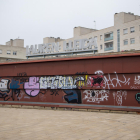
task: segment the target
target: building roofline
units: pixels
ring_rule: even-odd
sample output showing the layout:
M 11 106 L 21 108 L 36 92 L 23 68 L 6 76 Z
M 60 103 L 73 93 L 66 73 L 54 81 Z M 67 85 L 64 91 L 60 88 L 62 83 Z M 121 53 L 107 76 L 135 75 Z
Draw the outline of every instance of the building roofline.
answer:
M 71 57 L 66 58 L 52 59 L 47 59 L 43 60 L 45 59 L 41 60 L 31 60 L 31 59 L 27 61 L 23 61 L 13 62 L 0 63 L 0 67 L 2 65 L 7 65 L 20 64 L 24 64 L 35 63 L 50 62 L 64 61 L 68 61 L 81 60 L 95 59 L 108 58 L 112 58 L 125 57 L 129 57 L 127 56 L 131 57 L 136 56 L 140 56 L 140 53 L 134 53 L 130 52 L 132 53 L 122 54 L 117 54 L 103 55 L 102 56 L 100 55 L 94 56 L 96 55 L 92 56 L 80 57 L 75 57 L 69 58 Z

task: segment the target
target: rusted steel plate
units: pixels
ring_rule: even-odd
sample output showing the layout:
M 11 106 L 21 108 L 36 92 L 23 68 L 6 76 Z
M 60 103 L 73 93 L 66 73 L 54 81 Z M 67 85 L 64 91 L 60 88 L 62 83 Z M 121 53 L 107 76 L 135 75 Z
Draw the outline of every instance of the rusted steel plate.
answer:
M 55 61 L 57 60 L 51 61 L 38 61 L 27 63 L 23 62 L 19 63 L 9 63 L 4 65 L 0 65 L 1 69 L 0 70 L 1 76 L 16 76 L 20 73 L 21 73 L 25 72 L 28 76 L 47 75 L 72 75 L 79 72 L 80 73 L 85 72 L 89 74 L 93 74 L 94 72 L 98 70 L 102 70 L 105 73 L 114 73 L 114 71 L 118 73 L 139 73 L 140 71 L 140 67 L 138 64 L 139 60 L 140 62 L 140 57 L 138 56 L 128 56 L 126 57 L 118 57 L 94 59 L 93 58 L 87 59 L 85 58 L 84 60 L 83 58 L 79 60 L 77 58 L 76 60 L 70 59 L 67 60 L 63 59 L 60 61 Z
M 72 58 L 52 60 L 43 60 L 28 62 L 21 62 L 9 64 L 4 64 L 0 65 L 0 102 L 6 101 L 23 102 L 26 104 L 34 102 L 35 103 L 57 103 L 78 105 L 79 104 L 85 106 L 92 105 L 96 108 L 112 108 L 114 107 L 121 110 L 123 107 L 127 110 L 132 109 L 131 107 L 140 107 L 140 65 L 139 67 L 140 55 L 138 54 L 132 55 L 126 55 L 110 56 L 98 57 Z M 126 107 L 128 105 L 129 109 Z

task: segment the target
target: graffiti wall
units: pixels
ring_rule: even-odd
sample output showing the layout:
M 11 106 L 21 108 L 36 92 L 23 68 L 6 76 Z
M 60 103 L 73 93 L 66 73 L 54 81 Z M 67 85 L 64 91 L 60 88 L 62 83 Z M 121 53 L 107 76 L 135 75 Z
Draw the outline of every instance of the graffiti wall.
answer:
M 88 75 L 87 73 L 83 74 L 80 75 L 76 73 L 75 75 L 66 76 L 62 75 L 52 76 L 35 76 L 29 77 L 25 74 L 19 76 L 19 74 L 15 77 L 10 77 L 0 78 L 0 100 L 3 101 L 20 101 L 41 102 L 67 103 L 70 104 L 72 103 L 77 104 L 92 104 L 103 105 L 126 106 L 139 106 L 140 98 L 139 94 L 137 90 L 139 89 L 140 90 L 139 82 L 140 76 L 137 74 L 118 74 L 115 72 L 111 74 L 104 74 L 104 72 L 100 70 L 96 71 L 95 71 L 93 75 Z
M 71 58 L 51 60 L 52 59 L 44 60 L 40 60 L 24 62 L 17 62 L 2 64 L 0 64 L 0 103 L 8 103 L 15 102 L 20 104 L 22 102 L 30 104 L 31 103 L 38 103 L 38 102 L 43 104 L 48 103 L 54 103 L 72 106 L 92 106 L 95 108 L 101 106 L 103 108 L 109 106 L 112 108 L 115 107 L 119 109 L 128 107 L 132 109 L 136 108 L 140 110 L 140 67 L 139 63 L 140 59 L 140 55 L 134 54 L 132 55 L 128 54 L 123 56 L 122 55 L 114 56 L 103 56 L 86 58 Z

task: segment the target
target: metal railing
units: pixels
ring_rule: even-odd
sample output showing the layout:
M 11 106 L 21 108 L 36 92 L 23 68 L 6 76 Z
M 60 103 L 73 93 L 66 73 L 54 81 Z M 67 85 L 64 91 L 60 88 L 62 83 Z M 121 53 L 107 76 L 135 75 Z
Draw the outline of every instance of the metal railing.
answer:
M 104 42 L 105 41 L 113 40 L 113 36 L 106 38 L 104 38 Z
M 107 47 L 109 48 L 104 48 L 104 52 L 105 51 L 113 50 L 113 47 Z

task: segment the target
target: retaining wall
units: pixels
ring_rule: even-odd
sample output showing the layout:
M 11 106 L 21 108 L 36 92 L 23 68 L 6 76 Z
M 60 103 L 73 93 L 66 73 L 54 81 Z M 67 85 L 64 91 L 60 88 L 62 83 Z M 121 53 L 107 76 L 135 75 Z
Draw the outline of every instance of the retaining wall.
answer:
M 140 64 L 139 66 L 140 58 L 140 53 L 136 54 L 125 54 L 119 55 L 99 56 L 58 59 L 54 59 L 27 61 L 6 63 L 0 64 L 0 104 L 19 105 L 44 106 L 45 107 L 57 107 L 78 108 L 95 109 L 114 110 L 135 111 L 140 112 Z

